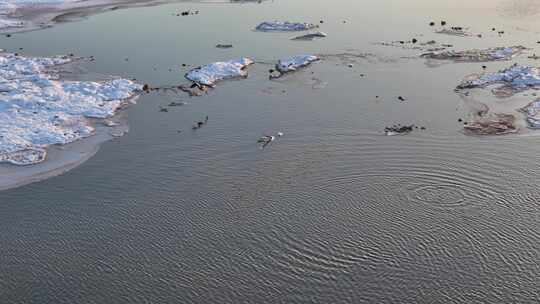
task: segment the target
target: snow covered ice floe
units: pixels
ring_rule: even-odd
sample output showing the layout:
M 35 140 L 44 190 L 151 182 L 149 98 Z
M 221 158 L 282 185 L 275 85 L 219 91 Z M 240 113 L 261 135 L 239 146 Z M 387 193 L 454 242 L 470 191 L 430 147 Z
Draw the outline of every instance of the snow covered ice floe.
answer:
M 454 51 L 452 50 L 437 51 L 425 53 L 420 56 L 422 57 L 430 59 L 446 60 L 450 60 L 458 62 L 485 62 L 492 61 L 509 60 L 526 50 L 526 48 L 522 46 L 512 46 L 510 47 L 500 47 L 477 50 Z
M 281 74 L 290 72 L 295 71 L 299 68 L 307 66 L 316 61 L 320 60 L 319 56 L 311 55 L 298 55 L 279 60 L 276 66 L 276 68 Z
M 472 75 L 468 77 L 462 83 L 458 85 L 457 89 L 462 89 L 482 87 L 497 84 L 501 84 L 503 88 L 508 88 L 515 92 L 522 91 L 531 88 L 540 86 L 540 68 L 531 67 L 515 64 L 510 67 L 495 73 L 490 73 L 478 75 Z
M 67 144 L 93 135 L 95 129 L 90 119 L 102 119 L 111 117 L 141 90 L 142 86 L 126 79 L 116 79 L 102 82 L 61 80 L 60 75 L 62 65 L 74 62 L 78 58 L 63 56 L 46 58 L 42 57 L 26 57 L 8 53 L 0 53 L 0 162 L 5 162 L 17 165 L 27 165 L 36 164 L 45 160 L 47 146 L 59 144 Z
M 261 31 L 270 32 L 275 31 L 279 32 L 296 31 L 304 31 L 312 29 L 319 27 L 311 23 L 286 22 L 276 21 L 272 22 L 264 22 L 260 24 L 256 27 L 256 30 Z
M 241 77 L 247 77 L 247 67 L 255 62 L 249 58 L 243 58 L 222 62 L 217 62 L 206 65 L 191 70 L 184 76 L 189 80 L 201 85 L 213 87 L 217 82 L 222 80 Z

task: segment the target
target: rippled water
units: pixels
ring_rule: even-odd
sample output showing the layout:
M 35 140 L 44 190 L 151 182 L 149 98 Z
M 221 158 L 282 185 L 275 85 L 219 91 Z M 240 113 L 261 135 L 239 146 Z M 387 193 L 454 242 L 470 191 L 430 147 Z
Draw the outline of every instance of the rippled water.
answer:
M 540 39 L 536 1 L 362 1 L 328 1 L 315 5 L 309 0 L 293 0 L 246 4 L 185 3 L 114 11 L 44 30 L 0 38 L 2 48 L 40 55 L 71 53 L 96 56 L 96 62 L 85 66 L 89 73 L 129 76 L 154 85 L 173 85 L 184 81 L 182 63 L 193 65 L 248 55 L 258 59 L 247 80 L 227 82 L 200 99 L 165 92 L 146 95 L 128 111 L 131 133 L 104 145 L 98 154 L 81 166 L 59 177 L 0 193 L 0 303 L 540 303 L 540 249 L 539 134 L 533 132 L 501 137 L 468 137 L 462 134 L 458 118 L 468 118 L 475 103 L 452 92 L 462 76 L 481 71 L 481 64 L 446 64 L 432 68 L 413 51 L 381 46 L 373 42 L 418 38 L 455 44 L 456 49 L 521 44 L 539 51 L 536 41 Z M 311 42 L 289 41 L 290 34 L 255 33 L 250 28 L 264 20 L 273 18 L 317 22 L 322 19 L 327 38 Z M 305 52 L 323 53 L 326 59 L 308 69 L 277 81 L 268 81 L 268 70 L 278 57 Z M 483 39 L 435 35 L 428 23 L 443 20 L 485 34 Z M 511 110 L 531 100 L 531 95 L 501 100 L 479 92 L 475 100 Z M 385 137 L 382 133 L 385 125 L 412 123 L 427 127 L 405 136 Z M 263 132 L 284 131 L 285 135 L 263 150 L 255 142 Z M 158 106 L 181 100 L 188 104 L 160 113 Z M 201 10 L 199 16 L 177 17 L 172 13 L 187 9 Z M 192 123 L 209 115 L 209 125 L 192 132 Z M 214 48 L 216 43 L 232 43 L 235 47 L 227 51 Z M 487 64 L 489 71 L 508 66 L 507 62 Z M 506 32 L 501 37 L 490 30 L 493 26 Z M 514 62 L 536 64 L 524 56 Z M 358 57 L 338 55 L 343 53 L 372 54 Z M 407 101 L 401 104 L 395 97 L 404 96 Z

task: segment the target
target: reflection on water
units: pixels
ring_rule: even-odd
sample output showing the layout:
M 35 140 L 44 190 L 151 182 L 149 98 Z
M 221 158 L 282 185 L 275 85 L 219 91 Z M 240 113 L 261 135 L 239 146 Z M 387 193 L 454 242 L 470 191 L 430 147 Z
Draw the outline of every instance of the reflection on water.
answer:
M 113 11 L 84 20 L 1 39 L 3 48 L 40 55 L 71 53 L 95 56 L 96 60 L 84 67 L 91 73 L 132 77 L 154 86 L 171 86 L 184 83 L 183 75 L 193 66 L 247 56 L 256 59 L 247 79 L 224 82 L 199 98 L 167 91 L 143 95 L 138 104 L 128 110 L 131 133 L 103 146 L 97 155 L 78 168 L 56 178 L 0 193 L 0 299 L 7 303 L 538 303 L 540 236 L 537 156 L 540 152 L 537 131 L 502 137 L 469 137 L 462 134 L 463 121 L 471 120 L 483 105 L 510 112 L 535 98 L 530 91 L 500 100 L 481 88 L 465 99 L 453 90 L 467 74 L 498 71 L 514 62 L 537 65 L 527 54 L 507 62 L 426 64 L 416 50 L 380 45 L 381 41 L 417 40 L 451 44 L 458 50 L 524 44 L 530 53 L 539 52 L 538 38 L 530 32 L 540 25 L 536 18 L 500 18 L 493 3 L 479 11 L 487 1 L 459 1 L 459 9 L 452 3 L 389 0 L 313 2 L 308 0 L 267 1 L 259 5 L 181 3 Z M 329 37 L 312 41 L 292 41 L 290 33 L 258 33 L 252 28 L 264 20 L 319 22 Z M 275 81 L 267 77 L 279 58 L 306 53 L 325 54 L 321 62 Z M 481 33 L 483 38 L 438 35 L 428 23 L 443 21 Z M 384 127 L 399 123 L 427 127 L 405 136 L 383 136 Z M 262 150 L 256 141 L 263 134 L 286 134 Z M 171 13 L 191 9 L 201 10 L 197 16 L 177 17 Z M 191 130 L 192 124 L 209 116 L 204 128 Z M 172 101 L 183 104 L 161 112 Z M 234 45 L 229 49 L 216 49 L 218 43 Z M 502 36 L 490 29 L 505 30 Z

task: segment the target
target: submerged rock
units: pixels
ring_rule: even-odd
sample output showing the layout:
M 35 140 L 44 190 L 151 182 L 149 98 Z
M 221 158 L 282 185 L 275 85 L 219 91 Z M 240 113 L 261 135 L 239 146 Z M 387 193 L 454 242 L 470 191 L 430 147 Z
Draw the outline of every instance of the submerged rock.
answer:
M 471 135 L 501 135 L 515 133 L 519 130 L 518 129 L 515 124 L 515 116 L 510 114 L 493 114 L 486 117 L 480 117 L 476 120 L 464 126 L 464 130 L 466 134 Z
M 297 36 L 290 39 L 292 40 L 313 40 L 317 38 L 322 38 L 327 37 L 327 34 L 319 31 L 320 32 L 309 33 L 305 35 Z
M 300 68 L 307 66 L 316 61 L 320 60 L 319 56 L 311 55 L 299 55 L 279 60 L 278 64 L 276 65 L 276 69 L 282 74 L 290 72 L 295 71 Z
M 449 50 L 445 51 L 438 51 L 426 53 L 420 56 L 429 59 L 448 60 L 452 60 L 458 62 L 481 62 L 505 60 L 509 60 L 515 56 L 523 52 L 526 48 L 522 46 L 514 46 L 510 47 L 503 47 L 491 48 L 479 50 L 453 51 Z
M 134 97 L 142 90 L 142 86 L 126 79 L 117 79 L 103 82 L 81 81 L 68 81 L 60 79 L 61 66 L 73 62 L 76 58 L 68 56 L 46 58 L 34 57 L 26 57 L 14 54 L 2 53 L 0 57 L 0 162 L 6 162 L 18 165 L 27 165 L 39 163 L 45 159 L 47 146 L 70 143 L 94 134 L 95 128 L 88 118 L 96 118 L 101 119 L 111 117 L 130 99 Z
M 295 31 L 305 31 L 319 27 L 317 25 L 310 23 L 283 22 L 277 21 L 272 22 L 264 22 L 258 25 L 256 28 L 257 31 L 262 31 L 269 32 L 276 31 L 280 32 Z
M 540 86 L 540 69 L 533 67 L 515 64 L 510 67 L 495 73 L 482 74 L 478 75 L 471 75 L 460 84 L 458 85 L 457 89 L 462 89 L 484 87 L 495 84 L 501 84 L 503 87 L 498 89 L 508 89 L 514 92 L 528 89 L 532 87 Z
M 247 77 L 247 72 L 246 68 L 255 62 L 251 59 L 247 58 L 242 58 L 240 59 L 232 60 L 224 62 L 217 62 L 199 67 L 191 70 L 184 76 L 189 80 L 201 85 L 213 87 L 217 82 L 226 79 L 241 77 Z

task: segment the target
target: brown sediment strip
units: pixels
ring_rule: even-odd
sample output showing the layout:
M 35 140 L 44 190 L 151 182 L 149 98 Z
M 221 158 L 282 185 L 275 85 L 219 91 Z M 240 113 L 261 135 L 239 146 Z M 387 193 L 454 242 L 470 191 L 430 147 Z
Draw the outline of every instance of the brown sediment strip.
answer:
M 516 119 L 514 115 L 510 114 L 506 114 L 496 113 L 485 117 L 481 116 L 474 121 L 464 126 L 465 134 L 472 135 L 503 135 L 508 134 L 515 133 L 519 130 L 515 124 Z

